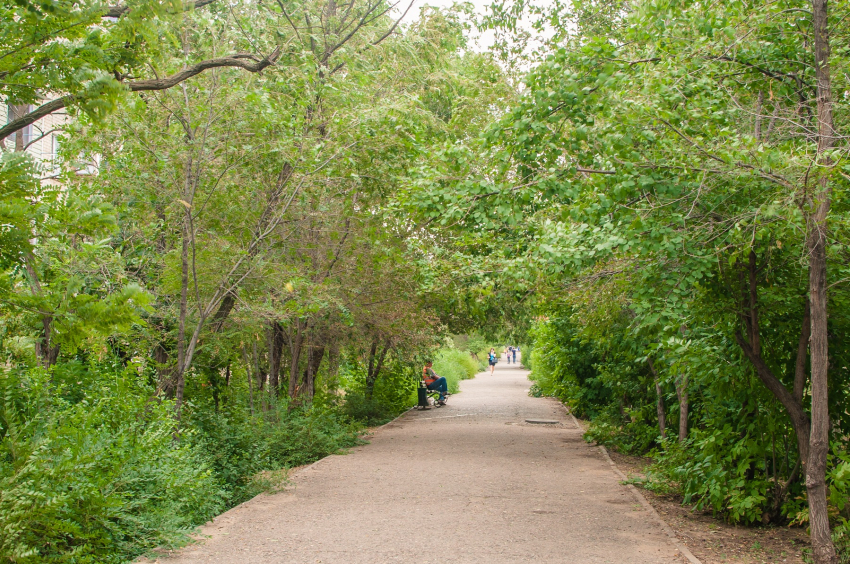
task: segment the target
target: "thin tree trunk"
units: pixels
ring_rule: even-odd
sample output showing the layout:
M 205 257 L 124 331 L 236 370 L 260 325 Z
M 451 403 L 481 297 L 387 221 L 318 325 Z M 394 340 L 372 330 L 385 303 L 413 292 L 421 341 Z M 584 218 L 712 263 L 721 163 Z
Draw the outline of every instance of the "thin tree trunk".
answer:
M 754 367 L 756 374 L 765 386 L 783 406 L 788 414 L 797 437 L 798 450 L 800 457 L 804 462 L 808 459 L 809 450 L 810 421 L 799 398 L 798 400 L 773 373 L 767 365 L 761 355 L 759 315 L 751 311 L 741 316 L 747 335 L 746 340 L 740 332 L 735 333 L 735 338 L 745 355 Z M 757 268 L 757 258 L 754 252 L 750 252 L 748 265 L 749 275 L 749 286 L 742 289 L 744 297 L 743 307 L 750 310 L 758 308 L 758 292 L 756 276 Z M 800 341 L 806 341 L 808 337 L 808 308 L 804 313 Z M 798 357 L 795 365 L 799 367 L 805 360 L 801 360 L 799 355 L 805 356 L 807 348 L 798 346 Z M 798 385 L 796 381 L 806 376 L 803 369 L 802 375 L 798 372 L 795 376 L 795 389 Z M 799 386 L 802 391 L 802 382 Z
M 42 318 L 43 333 L 42 331 L 42 340 L 36 343 L 36 353 L 43 368 L 48 369 L 57 362 L 60 351 L 60 346 L 52 344 L 52 327 L 53 317 L 45 314 Z
M 811 326 L 810 350 L 812 403 L 811 408 L 811 431 L 806 476 L 813 555 L 816 564 L 833 564 L 838 561 L 832 540 L 827 510 L 827 494 L 825 478 L 829 446 L 828 381 L 828 337 L 827 333 L 828 315 L 827 274 L 828 217 L 831 201 L 831 187 L 826 169 L 820 178 L 812 200 L 813 211 L 808 218 L 807 232 L 809 257 L 809 287 Z M 828 169 L 833 163 L 824 154 L 833 147 L 835 135 L 832 110 L 832 99 L 829 61 L 830 51 L 827 0 L 812 0 L 812 12 L 817 92 L 818 143 L 817 150 L 818 166 Z
M 57 362 L 60 351 L 60 347 L 52 343 L 52 330 L 53 316 L 49 314 L 44 314 L 41 319 L 42 323 L 42 339 L 36 343 L 36 354 L 42 367 L 48 369 Z M 40 283 L 34 263 L 35 259 L 32 253 L 28 252 L 24 256 L 25 268 L 29 281 L 31 290 L 34 295 L 39 295 L 41 291 Z
M 683 442 L 687 439 L 688 431 L 689 398 L 688 393 L 688 378 L 687 374 L 682 374 L 675 380 L 675 386 L 679 404 L 679 442 Z
M 377 352 L 380 342 L 376 339 L 372 344 L 370 351 L 370 357 L 367 375 L 366 388 L 366 398 L 372 399 L 375 384 L 382 369 L 386 355 L 390 347 L 389 340 L 385 345 L 382 351 L 378 355 Z
M 339 385 L 338 378 L 340 359 L 340 347 L 338 339 L 331 338 L 328 349 L 328 367 L 327 388 L 335 393 Z
M 185 372 L 187 363 L 186 330 L 186 322 L 188 307 L 189 263 L 189 233 L 188 220 L 184 221 L 181 255 L 181 291 L 179 308 L 178 331 L 177 339 L 178 357 L 176 373 L 175 402 L 175 409 L 179 419 L 181 413 L 185 384 Z M 187 215 L 190 210 L 186 210 Z
M 320 367 L 322 360 L 324 356 L 325 346 L 321 345 L 317 346 L 314 345 L 309 348 L 307 365 L 304 374 L 304 388 L 303 395 L 309 400 L 313 399 L 315 392 L 315 379 Z
M 299 363 L 304 341 L 304 335 L 307 323 L 300 320 L 296 320 L 294 326 L 295 334 L 290 336 L 290 349 L 291 353 L 289 379 L 288 394 L 290 398 L 294 399 L 298 392 Z
M 372 376 L 374 368 L 376 355 L 379 342 L 376 338 L 372 342 L 370 347 L 368 365 L 367 369 L 366 388 L 365 392 L 367 399 L 371 398 L 374 384 L 374 381 Z
M 218 333 L 221 329 L 236 304 L 236 290 L 232 290 L 225 295 L 221 302 L 217 311 L 211 318 L 211 332 Z
M 252 370 L 253 364 L 253 358 L 249 358 L 247 351 L 243 342 L 241 345 L 241 351 L 246 370 L 249 395 L 249 403 L 250 413 L 253 417 L 254 413 L 253 384 L 255 376 Z M 255 341 L 253 344 L 254 350 L 256 347 Z
M 169 398 L 173 397 L 175 389 L 174 373 L 174 369 L 167 351 L 162 343 L 158 343 L 154 348 L 153 353 L 153 358 L 155 363 L 158 376 L 157 389 L 157 395 L 162 394 Z
M 811 325 L 810 306 L 808 298 L 806 298 L 802 326 L 802 330 L 798 342 L 798 347 L 795 365 L 795 375 L 793 391 L 793 396 L 796 401 L 802 405 L 803 398 L 807 377 L 806 371 L 808 356 L 808 349 L 811 332 Z
M 285 334 L 283 326 L 280 322 L 275 321 L 270 323 L 269 330 L 269 388 L 271 393 L 277 394 L 279 390 L 279 378 L 281 369 Z
M 659 430 L 662 439 L 666 439 L 666 413 L 663 396 L 663 392 L 656 369 L 651 358 L 647 358 L 647 360 L 649 367 L 654 379 L 654 383 L 657 396 L 657 406 L 656 404 Z

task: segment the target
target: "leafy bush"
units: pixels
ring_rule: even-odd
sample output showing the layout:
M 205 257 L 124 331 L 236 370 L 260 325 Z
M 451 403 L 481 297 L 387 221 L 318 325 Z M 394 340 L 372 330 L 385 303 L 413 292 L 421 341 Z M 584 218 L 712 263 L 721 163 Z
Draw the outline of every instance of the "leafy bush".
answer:
M 625 422 L 620 414 L 611 409 L 592 420 L 585 434 L 585 440 L 612 447 L 621 452 L 633 454 L 643 454 L 650 450 L 654 445 L 658 437 L 658 429 L 647 422 L 648 418 L 655 415 L 647 408 L 653 406 L 643 406 L 642 409 L 628 410 Z
M 529 370 L 533 370 L 533 347 L 529 345 L 525 345 L 521 347 L 521 365 Z
M 419 367 L 394 361 L 385 366 L 375 382 L 371 397 L 366 396 L 366 368 L 356 361 L 349 361 L 342 366 L 340 372 L 346 393 L 341 407 L 343 412 L 353 420 L 368 426 L 380 425 L 389 421 L 416 403 L 416 391 L 420 378 Z
M 223 410 L 217 413 L 212 408 L 194 409 L 189 416 L 191 426 L 197 430 L 191 440 L 209 459 L 226 492 L 227 505 L 238 504 L 261 492 L 267 484 L 256 479 L 260 472 L 309 464 L 327 455 L 358 444 L 362 426 L 335 410 L 303 407 L 288 409 L 286 402 L 280 402 L 270 410 L 253 417 L 241 409 Z
M 443 348 L 438 351 L 433 361 L 433 369 L 438 375 L 446 378 L 450 393 L 457 393 L 459 390 L 459 381 L 472 378 L 479 372 L 479 363 L 467 352 L 450 348 Z
M 249 498 L 271 485 L 262 479 L 262 473 L 305 464 L 359 443 L 362 426 L 335 408 L 292 408 L 282 401 L 253 417 L 238 401 L 217 411 L 200 397 L 199 403 L 186 405 L 179 435 L 172 402 L 155 399 L 154 392 L 132 367 L 119 371 L 103 365 L 74 362 L 57 365 L 51 373 L 36 369 L 18 373 L 0 373 L 0 523 L 0 562 L 33 563 L 122 563 L 156 547 L 175 547 L 187 541 L 193 529 L 228 508 Z
M 105 373 L 90 365 L 89 374 L 94 377 L 86 395 L 78 403 L 69 403 L 42 370 L 0 375 L 0 522 L 4 523 L 0 543 L 0 560 L 20 563 L 99 562 L 122 562 L 157 546 L 174 546 L 185 541 L 190 530 L 225 508 L 224 488 L 202 452 L 189 441 L 174 441 L 172 407 L 168 402 L 148 401 L 149 392 L 131 371 L 117 375 Z
M 551 395 L 567 403 L 576 414 L 591 421 L 585 438 L 631 454 L 651 453 L 657 458 L 644 487 L 680 495 L 685 503 L 709 510 L 731 522 L 750 524 L 787 521 L 802 512 L 805 490 L 799 478 L 783 493 L 780 486 L 789 476 L 797 458 L 793 435 L 787 416 L 763 388 L 737 364 L 711 362 L 712 357 L 735 358 L 734 343 L 691 334 L 690 346 L 655 353 L 663 358 L 655 363 L 667 415 L 667 440 L 660 441 L 657 417 L 656 376 L 648 369 L 645 344 L 630 330 L 628 318 L 613 317 L 604 332 L 577 324 L 581 321 L 565 310 L 537 324 L 532 333 L 535 339 L 532 355 L 532 395 Z M 684 371 L 690 371 L 689 439 L 680 443 L 677 436 L 679 409 L 673 379 Z M 832 489 L 831 504 L 837 508 L 849 489 L 838 466 L 827 476 Z M 700 372 L 690 367 L 711 367 Z

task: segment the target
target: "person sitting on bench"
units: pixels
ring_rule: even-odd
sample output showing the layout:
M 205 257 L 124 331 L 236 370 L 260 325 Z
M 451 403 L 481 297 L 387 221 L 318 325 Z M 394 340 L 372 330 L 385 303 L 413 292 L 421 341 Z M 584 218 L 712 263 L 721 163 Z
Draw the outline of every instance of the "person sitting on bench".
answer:
M 427 361 L 423 370 L 423 380 L 429 390 L 439 391 L 439 399 L 438 403 L 445 406 L 448 387 L 446 379 L 437 375 L 432 369 L 433 363 L 429 361 Z

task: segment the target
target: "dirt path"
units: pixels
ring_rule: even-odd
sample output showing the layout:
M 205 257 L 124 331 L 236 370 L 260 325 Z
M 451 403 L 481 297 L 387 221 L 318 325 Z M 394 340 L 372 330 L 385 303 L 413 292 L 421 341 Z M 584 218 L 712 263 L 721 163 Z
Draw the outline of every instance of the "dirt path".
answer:
M 228 563 L 283 564 L 500 563 L 680 563 L 685 562 L 654 519 L 621 484 L 597 447 L 588 446 L 556 400 L 529 398 L 527 372 L 500 361 L 493 377 L 488 372 L 462 383 L 462 393 L 451 397 L 448 407 L 410 413 L 378 431 L 368 444 L 346 455 L 331 456 L 293 476 L 294 486 L 279 494 L 259 496 L 219 517 L 203 531 L 211 538 L 158 562 L 165 564 Z M 529 424 L 526 419 L 559 419 L 558 425 Z

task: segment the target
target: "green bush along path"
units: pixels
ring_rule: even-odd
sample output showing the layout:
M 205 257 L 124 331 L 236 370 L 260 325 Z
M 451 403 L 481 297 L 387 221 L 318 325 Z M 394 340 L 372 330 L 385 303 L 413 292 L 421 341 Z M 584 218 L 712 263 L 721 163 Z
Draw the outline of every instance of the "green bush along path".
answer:
M 262 495 L 219 516 L 202 530 L 210 538 L 157 561 L 163 564 L 232 563 L 337 563 L 354 564 L 455 562 L 460 563 L 674 563 L 685 562 L 658 523 L 620 482 L 598 449 L 586 443 L 559 402 L 551 398 L 530 398 L 527 371 L 500 361 L 494 375 L 484 373 L 461 383 L 462 394 L 451 397 L 447 408 L 412 411 L 375 432 L 369 443 L 345 455 L 332 455 L 297 473 L 286 491 Z M 556 425 L 526 423 L 527 419 L 558 420 Z

